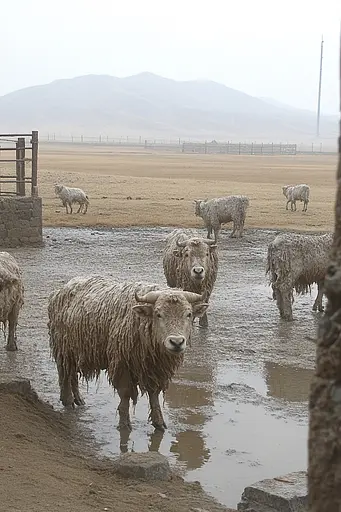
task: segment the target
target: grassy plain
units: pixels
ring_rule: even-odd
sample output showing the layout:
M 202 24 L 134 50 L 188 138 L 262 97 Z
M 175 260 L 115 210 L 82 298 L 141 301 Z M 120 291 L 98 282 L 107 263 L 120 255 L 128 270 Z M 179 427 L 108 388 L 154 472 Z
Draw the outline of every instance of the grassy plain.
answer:
M 193 198 L 217 197 L 233 194 L 247 194 L 251 201 L 245 227 L 254 227 L 315 231 L 332 230 L 334 221 L 333 216 L 335 189 L 335 178 L 337 157 L 323 154 L 311 156 L 250 156 L 175 154 L 161 153 L 135 149 L 91 146 L 51 145 L 41 145 L 39 165 L 39 193 L 43 199 L 44 226 L 107 226 L 116 227 L 139 226 L 174 226 L 193 227 L 202 225 L 202 221 L 193 215 Z M 90 197 L 90 206 L 87 215 L 67 215 L 54 193 L 54 182 L 83 188 Z M 308 183 L 312 189 L 308 213 L 302 213 L 302 203 L 298 203 L 298 212 L 285 211 L 285 200 L 281 190 L 283 184 Z

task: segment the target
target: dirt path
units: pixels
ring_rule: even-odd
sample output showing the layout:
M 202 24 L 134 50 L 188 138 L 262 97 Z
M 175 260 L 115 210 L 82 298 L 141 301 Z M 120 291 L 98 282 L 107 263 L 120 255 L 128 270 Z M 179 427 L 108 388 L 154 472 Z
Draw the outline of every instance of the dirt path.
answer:
M 185 483 L 180 477 L 174 476 L 170 482 L 147 483 L 123 479 L 114 474 L 110 461 L 97 460 L 88 454 L 84 456 L 84 441 L 75 428 L 66 418 L 41 401 L 5 392 L 0 392 L 0 512 L 58 512 L 93 512 L 97 511 L 120 512 L 138 511 L 143 512 L 185 512 L 203 510 L 215 512 L 228 510 L 205 495 L 199 485 Z M 78 450 L 82 445 L 82 453 Z

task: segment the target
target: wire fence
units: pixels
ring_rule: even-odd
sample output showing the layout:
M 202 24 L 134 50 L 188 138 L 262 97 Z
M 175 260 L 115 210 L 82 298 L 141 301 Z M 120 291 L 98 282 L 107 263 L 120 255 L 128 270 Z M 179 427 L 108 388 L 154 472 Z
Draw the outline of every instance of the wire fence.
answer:
M 322 154 L 337 154 L 337 149 L 334 142 L 329 143 L 316 142 L 306 143 L 273 142 L 245 141 L 217 141 L 215 140 L 207 141 L 180 138 L 174 139 L 160 139 L 128 136 L 114 137 L 106 135 L 91 136 L 79 135 L 65 135 L 53 133 L 49 133 L 40 136 L 40 142 L 54 144 L 93 145 L 97 145 L 117 147 L 135 148 L 165 152 L 211 154 L 225 154 L 240 155 L 244 154 L 255 155 L 273 155 Z

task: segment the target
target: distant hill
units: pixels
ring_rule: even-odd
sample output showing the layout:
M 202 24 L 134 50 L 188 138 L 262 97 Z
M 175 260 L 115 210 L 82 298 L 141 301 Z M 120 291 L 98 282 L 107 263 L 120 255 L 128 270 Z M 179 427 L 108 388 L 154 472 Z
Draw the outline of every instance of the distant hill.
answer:
M 0 97 L 0 132 L 38 130 L 42 133 L 53 132 L 66 135 L 99 135 L 165 138 L 175 137 L 199 139 L 285 141 L 302 141 L 314 138 L 316 121 L 314 113 L 279 104 L 271 100 L 259 99 L 212 81 L 177 81 L 165 78 L 149 73 L 143 73 L 129 77 L 121 78 L 104 75 L 88 75 L 69 79 L 57 80 L 49 84 L 25 88 Z M 336 140 L 338 127 L 338 117 L 321 116 L 321 134 L 323 138 Z

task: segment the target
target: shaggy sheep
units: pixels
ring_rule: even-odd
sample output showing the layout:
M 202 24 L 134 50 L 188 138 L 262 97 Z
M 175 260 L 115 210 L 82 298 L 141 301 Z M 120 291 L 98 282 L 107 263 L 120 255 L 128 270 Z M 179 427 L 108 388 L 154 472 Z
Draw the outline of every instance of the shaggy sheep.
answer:
M 313 310 L 323 311 L 322 303 L 324 278 L 329 261 L 329 254 L 333 239 L 333 233 L 329 233 L 322 235 L 282 234 L 277 236 L 268 246 L 267 263 L 267 268 L 266 272 L 269 273 L 270 281 L 273 291 L 273 299 L 276 300 L 280 315 L 284 320 L 293 320 L 292 312 L 293 294 L 294 288 L 297 294 L 305 294 L 309 291 L 312 284 L 316 283 L 318 287 L 318 293 L 313 306 Z
M 86 214 L 88 207 L 89 203 L 89 199 L 83 190 L 79 188 L 75 188 L 67 187 L 61 184 L 55 184 L 55 193 L 62 201 L 63 206 L 66 208 L 66 213 L 69 214 L 68 207 L 70 208 L 70 212 L 72 215 L 72 203 L 79 203 L 79 208 L 77 211 L 77 213 L 83 212 L 83 214 Z
M 201 217 L 204 221 L 207 230 L 207 238 L 211 238 L 212 229 L 214 233 L 214 238 L 216 242 L 223 223 L 233 222 L 233 229 L 230 237 L 241 237 L 243 232 L 246 215 L 246 211 L 249 205 L 249 201 L 248 197 L 240 195 L 239 196 L 235 195 L 207 200 L 195 200 L 195 215 Z
M 218 261 L 217 246 L 213 240 L 202 238 L 196 230 L 192 230 L 174 229 L 166 238 L 166 244 L 163 254 L 163 267 L 168 286 L 174 288 L 180 288 L 187 291 L 203 294 L 205 302 L 208 302 L 215 282 L 217 277 L 218 267 Z M 199 319 L 199 325 L 203 327 L 208 327 L 207 314 L 205 313 Z
M 166 428 L 159 403 L 159 392 L 165 392 L 173 375 L 183 360 L 183 354 L 191 337 L 193 315 L 200 316 L 206 311 L 208 304 L 203 303 L 200 295 L 180 290 L 162 289 L 157 285 L 138 282 L 117 284 L 112 279 L 99 276 L 73 278 L 60 289 L 50 294 L 48 306 L 50 345 L 53 356 L 56 362 L 59 376 L 60 399 L 65 407 L 85 404 L 79 392 L 77 374 L 87 381 L 99 377 L 101 369 L 106 371 L 109 382 L 117 391 L 121 400 L 118 408 L 120 420 L 119 427 L 131 429 L 129 414 L 130 398 L 136 406 L 139 388 L 142 394 L 148 393 L 151 411 L 150 418 L 154 427 L 162 430 Z
M 0 325 L 2 325 L 5 332 L 8 325 L 8 334 L 6 350 L 11 351 L 17 350 L 16 337 L 16 330 L 18 322 L 19 313 L 24 301 L 24 288 L 20 269 L 18 264 L 14 258 L 8 252 L 0 252 Z
M 288 204 L 291 203 L 291 211 L 297 211 L 296 202 L 297 201 L 303 202 L 303 212 L 307 211 L 307 207 L 309 202 L 310 188 L 307 184 L 301 184 L 299 185 L 287 185 L 282 188 L 283 193 L 287 200 L 286 206 L 286 210 L 288 210 Z

